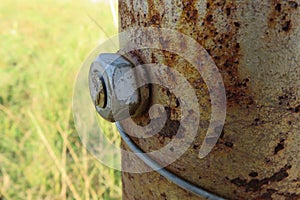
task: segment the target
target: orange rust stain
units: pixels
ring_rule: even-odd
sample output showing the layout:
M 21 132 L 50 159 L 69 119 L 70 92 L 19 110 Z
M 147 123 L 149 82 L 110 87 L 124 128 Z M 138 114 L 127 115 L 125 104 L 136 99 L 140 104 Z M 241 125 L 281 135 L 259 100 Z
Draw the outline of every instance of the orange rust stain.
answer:
M 163 1 L 159 3 L 160 2 L 155 2 L 155 0 L 147 0 L 148 6 L 148 15 L 147 26 L 160 26 L 163 17 L 156 8 L 158 8 L 158 5 L 164 9 L 165 6 L 164 5 Z
M 237 40 L 239 28 L 244 25 L 237 20 L 236 11 L 236 1 L 209 0 L 206 4 L 206 14 L 202 22 L 198 18 L 197 10 L 195 7 L 195 1 L 184 1 L 183 13 L 179 24 L 186 24 L 190 27 L 194 26 L 193 31 L 190 35 L 198 41 L 208 52 L 218 67 L 223 77 L 228 101 L 228 106 L 240 105 L 244 105 L 248 106 L 254 103 L 254 102 L 248 90 L 249 79 L 241 79 L 238 70 L 241 57 L 240 50 L 240 45 Z M 185 27 L 179 30 L 184 33 L 189 34 Z M 225 22 L 226 30 L 222 29 L 222 25 L 218 25 Z
M 164 9 L 165 7 L 163 3 L 163 2 L 152 0 L 147 0 L 148 9 L 147 14 L 141 12 L 141 10 L 135 10 L 136 4 L 135 6 L 136 1 L 131 0 L 129 1 L 119 1 L 119 4 L 120 16 L 123 17 L 121 21 L 121 30 L 123 30 L 127 28 L 128 27 L 132 27 L 137 26 L 142 27 L 155 26 L 157 27 L 161 25 L 162 18 L 164 17 L 164 13 L 160 14 L 157 8 L 159 7 Z
M 292 12 L 298 11 L 297 10 L 299 6 L 299 2 L 295 1 L 277 0 L 272 0 L 271 5 L 271 11 L 268 18 L 268 26 L 269 28 L 278 30 L 278 32 L 288 33 L 293 27 L 293 23 L 291 17 Z
M 131 25 L 131 23 L 135 23 L 135 17 L 133 13 L 133 10 L 126 5 L 128 4 L 124 1 L 120 1 L 119 3 L 119 7 L 120 15 L 123 16 L 131 16 L 129 17 L 124 18 L 124 20 L 121 20 L 121 29 L 125 29 L 127 27 Z
M 212 57 L 222 74 L 225 86 L 228 103 L 228 106 L 238 105 L 246 105 L 253 104 L 252 97 L 247 93 L 249 79 L 241 80 L 238 70 L 241 57 L 240 50 L 240 45 L 237 40 L 239 28 L 243 25 L 237 20 L 236 11 L 236 1 L 208 1 L 207 6 L 207 13 L 203 23 L 204 28 L 203 34 L 198 36 L 198 40 L 207 50 Z M 216 16 L 215 11 L 220 9 L 224 12 L 220 13 L 217 13 L 223 17 L 227 23 L 228 27 L 226 31 L 222 30 L 218 30 L 218 27 L 214 24 L 218 21 L 213 17 Z M 211 40 L 211 43 L 207 44 L 205 40 Z
M 182 19 L 184 23 L 188 23 L 191 26 L 196 24 L 198 19 L 198 11 L 195 6 L 196 6 L 197 0 L 185 0 L 187 1 L 182 1 L 183 6 L 182 8 L 181 21 Z

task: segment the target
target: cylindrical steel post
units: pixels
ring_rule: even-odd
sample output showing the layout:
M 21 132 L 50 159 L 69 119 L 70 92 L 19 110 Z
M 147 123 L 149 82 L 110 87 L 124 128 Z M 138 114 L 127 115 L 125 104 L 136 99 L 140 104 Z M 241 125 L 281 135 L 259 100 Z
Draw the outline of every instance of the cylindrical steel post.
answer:
M 227 98 L 227 114 L 226 121 L 221 137 L 211 153 L 203 159 L 198 159 L 198 154 L 209 120 L 211 111 L 210 106 L 209 92 L 201 76 L 196 74 L 185 60 L 169 52 L 156 50 L 141 50 L 131 53 L 144 63 L 158 63 L 167 65 L 182 73 L 195 89 L 199 101 L 201 112 L 198 135 L 188 151 L 179 159 L 166 168 L 194 184 L 211 192 L 230 199 L 300 199 L 300 135 L 299 131 L 300 109 L 300 0 L 268 0 L 264 1 L 252 0 L 239 1 L 219 0 L 119 0 L 120 31 L 128 30 L 133 27 L 159 27 L 173 29 L 191 37 L 204 47 L 213 59 L 221 73 L 225 86 Z M 199 199 L 199 197 L 181 189 L 155 172 L 138 174 L 124 172 L 122 176 L 123 184 L 123 199 Z M 173 94 L 164 88 L 154 85 L 151 92 L 152 96 L 151 102 L 164 105 L 168 113 L 169 121 L 161 132 L 156 136 L 146 139 L 134 138 L 135 142 L 146 152 L 163 147 L 170 141 L 174 127 L 180 116 L 176 99 Z M 139 159 L 128 161 L 125 155 L 122 161 L 127 165 L 143 165 Z M 147 124 L 147 116 L 134 119 L 138 124 Z M 192 50 L 185 46 L 187 52 Z M 128 147 L 123 143 L 124 149 Z

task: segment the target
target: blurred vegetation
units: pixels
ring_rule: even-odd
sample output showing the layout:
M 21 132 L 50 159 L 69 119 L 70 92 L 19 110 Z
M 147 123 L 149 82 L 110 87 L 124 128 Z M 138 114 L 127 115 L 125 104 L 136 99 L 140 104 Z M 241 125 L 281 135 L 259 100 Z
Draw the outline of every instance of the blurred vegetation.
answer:
M 71 106 L 73 85 L 78 71 L 85 58 L 93 48 L 110 36 L 117 33 L 117 29 L 113 24 L 113 20 L 109 4 L 104 2 L 97 2 L 79 0 L 75 1 L 67 0 L 18 0 L 14 1 L 6 0 L 1 0 L 0 7 L 0 145 L 0 200 L 29 199 L 121 199 L 121 173 L 101 165 L 82 145 L 74 126 Z M 92 18 L 103 28 L 101 30 L 95 23 Z M 107 131 L 111 130 L 108 126 Z

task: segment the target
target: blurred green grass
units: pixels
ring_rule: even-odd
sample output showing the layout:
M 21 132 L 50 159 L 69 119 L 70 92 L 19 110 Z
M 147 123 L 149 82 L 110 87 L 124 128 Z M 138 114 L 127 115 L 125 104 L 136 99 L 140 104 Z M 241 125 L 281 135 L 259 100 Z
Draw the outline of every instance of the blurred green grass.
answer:
M 0 142 L 0 200 L 29 199 L 121 199 L 121 173 L 101 165 L 82 145 L 74 126 L 71 107 L 73 86 L 76 75 L 84 60 L 90 51 L 109 36 L 117 34 L 117 28 L 113 26 L 113 20 L 109 4 L 101 2 L 96 3 L 86 0 L 71 1 L 67 0 L 20 0 L 14 1 L 2 0 L 0 4 Z M 98 27 L 89 16 L 99 23 L 103 30 Z M 112 130 L 110 126 L 104 130 Z

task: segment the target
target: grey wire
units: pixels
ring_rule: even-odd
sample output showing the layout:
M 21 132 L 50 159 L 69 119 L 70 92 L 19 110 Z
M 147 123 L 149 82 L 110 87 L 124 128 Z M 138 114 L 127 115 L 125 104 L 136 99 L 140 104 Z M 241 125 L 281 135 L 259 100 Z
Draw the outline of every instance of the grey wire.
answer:
M 146 164 L 151 168 L 156 171 L 161 175 L 180 187 L 197 195 L 198 196 L 211 200 L 225 200 L 225 199 L 200 188 L 199 187 L 188 182 L 182 178 L 174 174 L 166 169 L 162 167 L 143 152 L 132 140 L 122 128 L 120 123 L 116 121 L 116 125 L 119 132 L 123 140 L 136 155 Z

